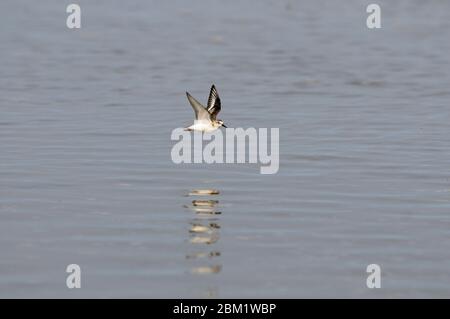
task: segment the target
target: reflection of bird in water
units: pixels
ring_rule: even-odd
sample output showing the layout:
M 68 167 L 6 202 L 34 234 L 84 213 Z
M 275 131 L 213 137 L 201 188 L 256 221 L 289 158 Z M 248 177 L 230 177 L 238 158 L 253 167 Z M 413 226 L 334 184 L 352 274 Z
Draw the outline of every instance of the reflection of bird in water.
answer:
M 192 210 L 200 217 L 210 217 L 210 215 L 219 215 L 222 213 L 218 211 L 217 212 L 214 208 L 208 207 L 194 207 L 186 205 L 185 205 L 182 207 L 188 208 Z
M 190 234 L 189 241 L 195 247 L 204 247 L 216 244 L 218 241 L 220 236 L 219 232 L 220 226 L 216 216 L 222 214 L 216 211 L 216 206 L 219 202 L 218 200 L 204 199 L 197 199 L 192 201 L 191 205 L 184 205 L 184 207 L 191 209 L 196 213 L 195 218 L 191 220 L 189 231 Z M 218 264 L 212 265 L 201 265 L 190 269 L 193 274 L 215 274 L 220 272 L 222 268 L 222 265 Z M 220 251 L 215 250 L 208 252 L 203 251 L 190 253 L 186 255 L 186 259 L 191 260 L 206 258 L 210 259 L 213 258 L 215 259 L 221 255 Z M 207 196 L 218 195 L 219 191 L 211 189 L 204 189 L 202 190 L 194 190 L 188 193 L 189 195 L 196 196 Z
M 195 236 L 190 239 L 190 242 L 194 244 L 206 244 L 208 245 L 216 243 L 218 241 L 219 237 L 217 236 L 211 235 L 213 236 Z
M 202 252 L 194 253 L 186 255 L 186 259 L 193 259 L 204 258 L 209 257 L 207 258 L 217 257 L 221 255 L 222 254 L 218 251 L 212 251 L 208 253 Z
M 212 207 L 217 205 L 218 203 L 218 201 L 216 200 L 193 200 L 192 203 L 195 206 L 201 206 Z
M 222 267 L 221 265 L 212 265 L 214 266 L 210 266 L 196 267 L 192 269 L 192 272 L 196 274 L 205 274 L 218 273 L 221 271 Z
M 195 233 L 210 233 L 213 231 L 207 226 L 205 226 L 200 224 L 196 224 L 192 226 L 189 231 Z
M 210 189 L 198 189 L 200 190 L 195 190 L 191 191 L 188 195 L 192 196 L 193 195 L 218 195 L 219 193 L 219 191 L 218 190 Z
M 219 229 L 221 227 L 216 223 L 211 223 L 208 225 L 203 225 L 198 223 L 194 223 L 190 229 L 190 232 L 197 233 L 213 233 L 215 229 Z

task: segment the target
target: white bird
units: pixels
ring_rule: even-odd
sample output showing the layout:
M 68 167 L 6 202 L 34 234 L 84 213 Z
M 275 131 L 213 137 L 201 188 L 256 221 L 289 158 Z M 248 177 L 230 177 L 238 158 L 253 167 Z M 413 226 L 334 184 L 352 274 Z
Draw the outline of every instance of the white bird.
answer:
M 206 108 L 199 102 L 187 92 L 186 93 L 188 99 L 195 113 L 195 119 L 194 124 L 184 129 L 190 131 L 195 131 L 210 132 L 215 130 L 222 126 L 227 128 L 222 120 L 216 118 L 221 109 L 221 102 L 218 94 L 216 89 L 214 85 L 212 85 L 209 96 L 208 103 Z

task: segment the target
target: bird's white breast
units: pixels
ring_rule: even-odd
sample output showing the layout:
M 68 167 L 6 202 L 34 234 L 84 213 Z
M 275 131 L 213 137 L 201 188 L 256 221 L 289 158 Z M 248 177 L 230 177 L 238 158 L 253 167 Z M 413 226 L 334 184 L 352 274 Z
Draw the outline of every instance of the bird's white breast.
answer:
M 217 128 L 212 125 L 211 122 L 203 121 L 195 121 L 194 124 L 189 127 L 189 129 L 199 131 L 210 132 L 216 130 Z

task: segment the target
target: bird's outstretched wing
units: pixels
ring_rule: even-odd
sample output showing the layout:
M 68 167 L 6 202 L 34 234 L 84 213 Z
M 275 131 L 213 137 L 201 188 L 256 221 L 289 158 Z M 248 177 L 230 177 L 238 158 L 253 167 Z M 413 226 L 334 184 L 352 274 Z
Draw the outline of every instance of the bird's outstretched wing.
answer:
M 211 116 L 212 119 L 215 120 L 218 113 L 220 112 L 221 108 L 221 102 L 217 91 L 215 87 L 215 85 L 212 85 L 210 92 L 210 93 L 207 106 L 207 110 Z
M 203 105 L 199 102 L 187 92 L 186 93 L 187 97 L 189 101 L 189 102 L 194 110 L 196 118 L 196 120 L 200 121 L 204 120 L 208 120 L 209 121 L 211 115 L 210 114 Z

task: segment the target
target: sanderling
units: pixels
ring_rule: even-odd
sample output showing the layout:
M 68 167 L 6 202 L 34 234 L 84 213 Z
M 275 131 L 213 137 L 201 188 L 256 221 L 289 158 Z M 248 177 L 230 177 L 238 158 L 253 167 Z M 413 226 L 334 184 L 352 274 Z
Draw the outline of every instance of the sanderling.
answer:
M 222 120 L 216 118 L 221 109 L 221 102 L 218 94 L 216 89 L 214 85 L 212 85 L 206 109 L 200 102 L 199 102 L 187 92 L 186 93 L 188 99 L 191 105 L 195 112 L 195 119 L 194 124 L 184 129 L 190 131 L 194 130 L 195 131 L 209 132 L 213 131 L 222 126 L 226 128 Z

